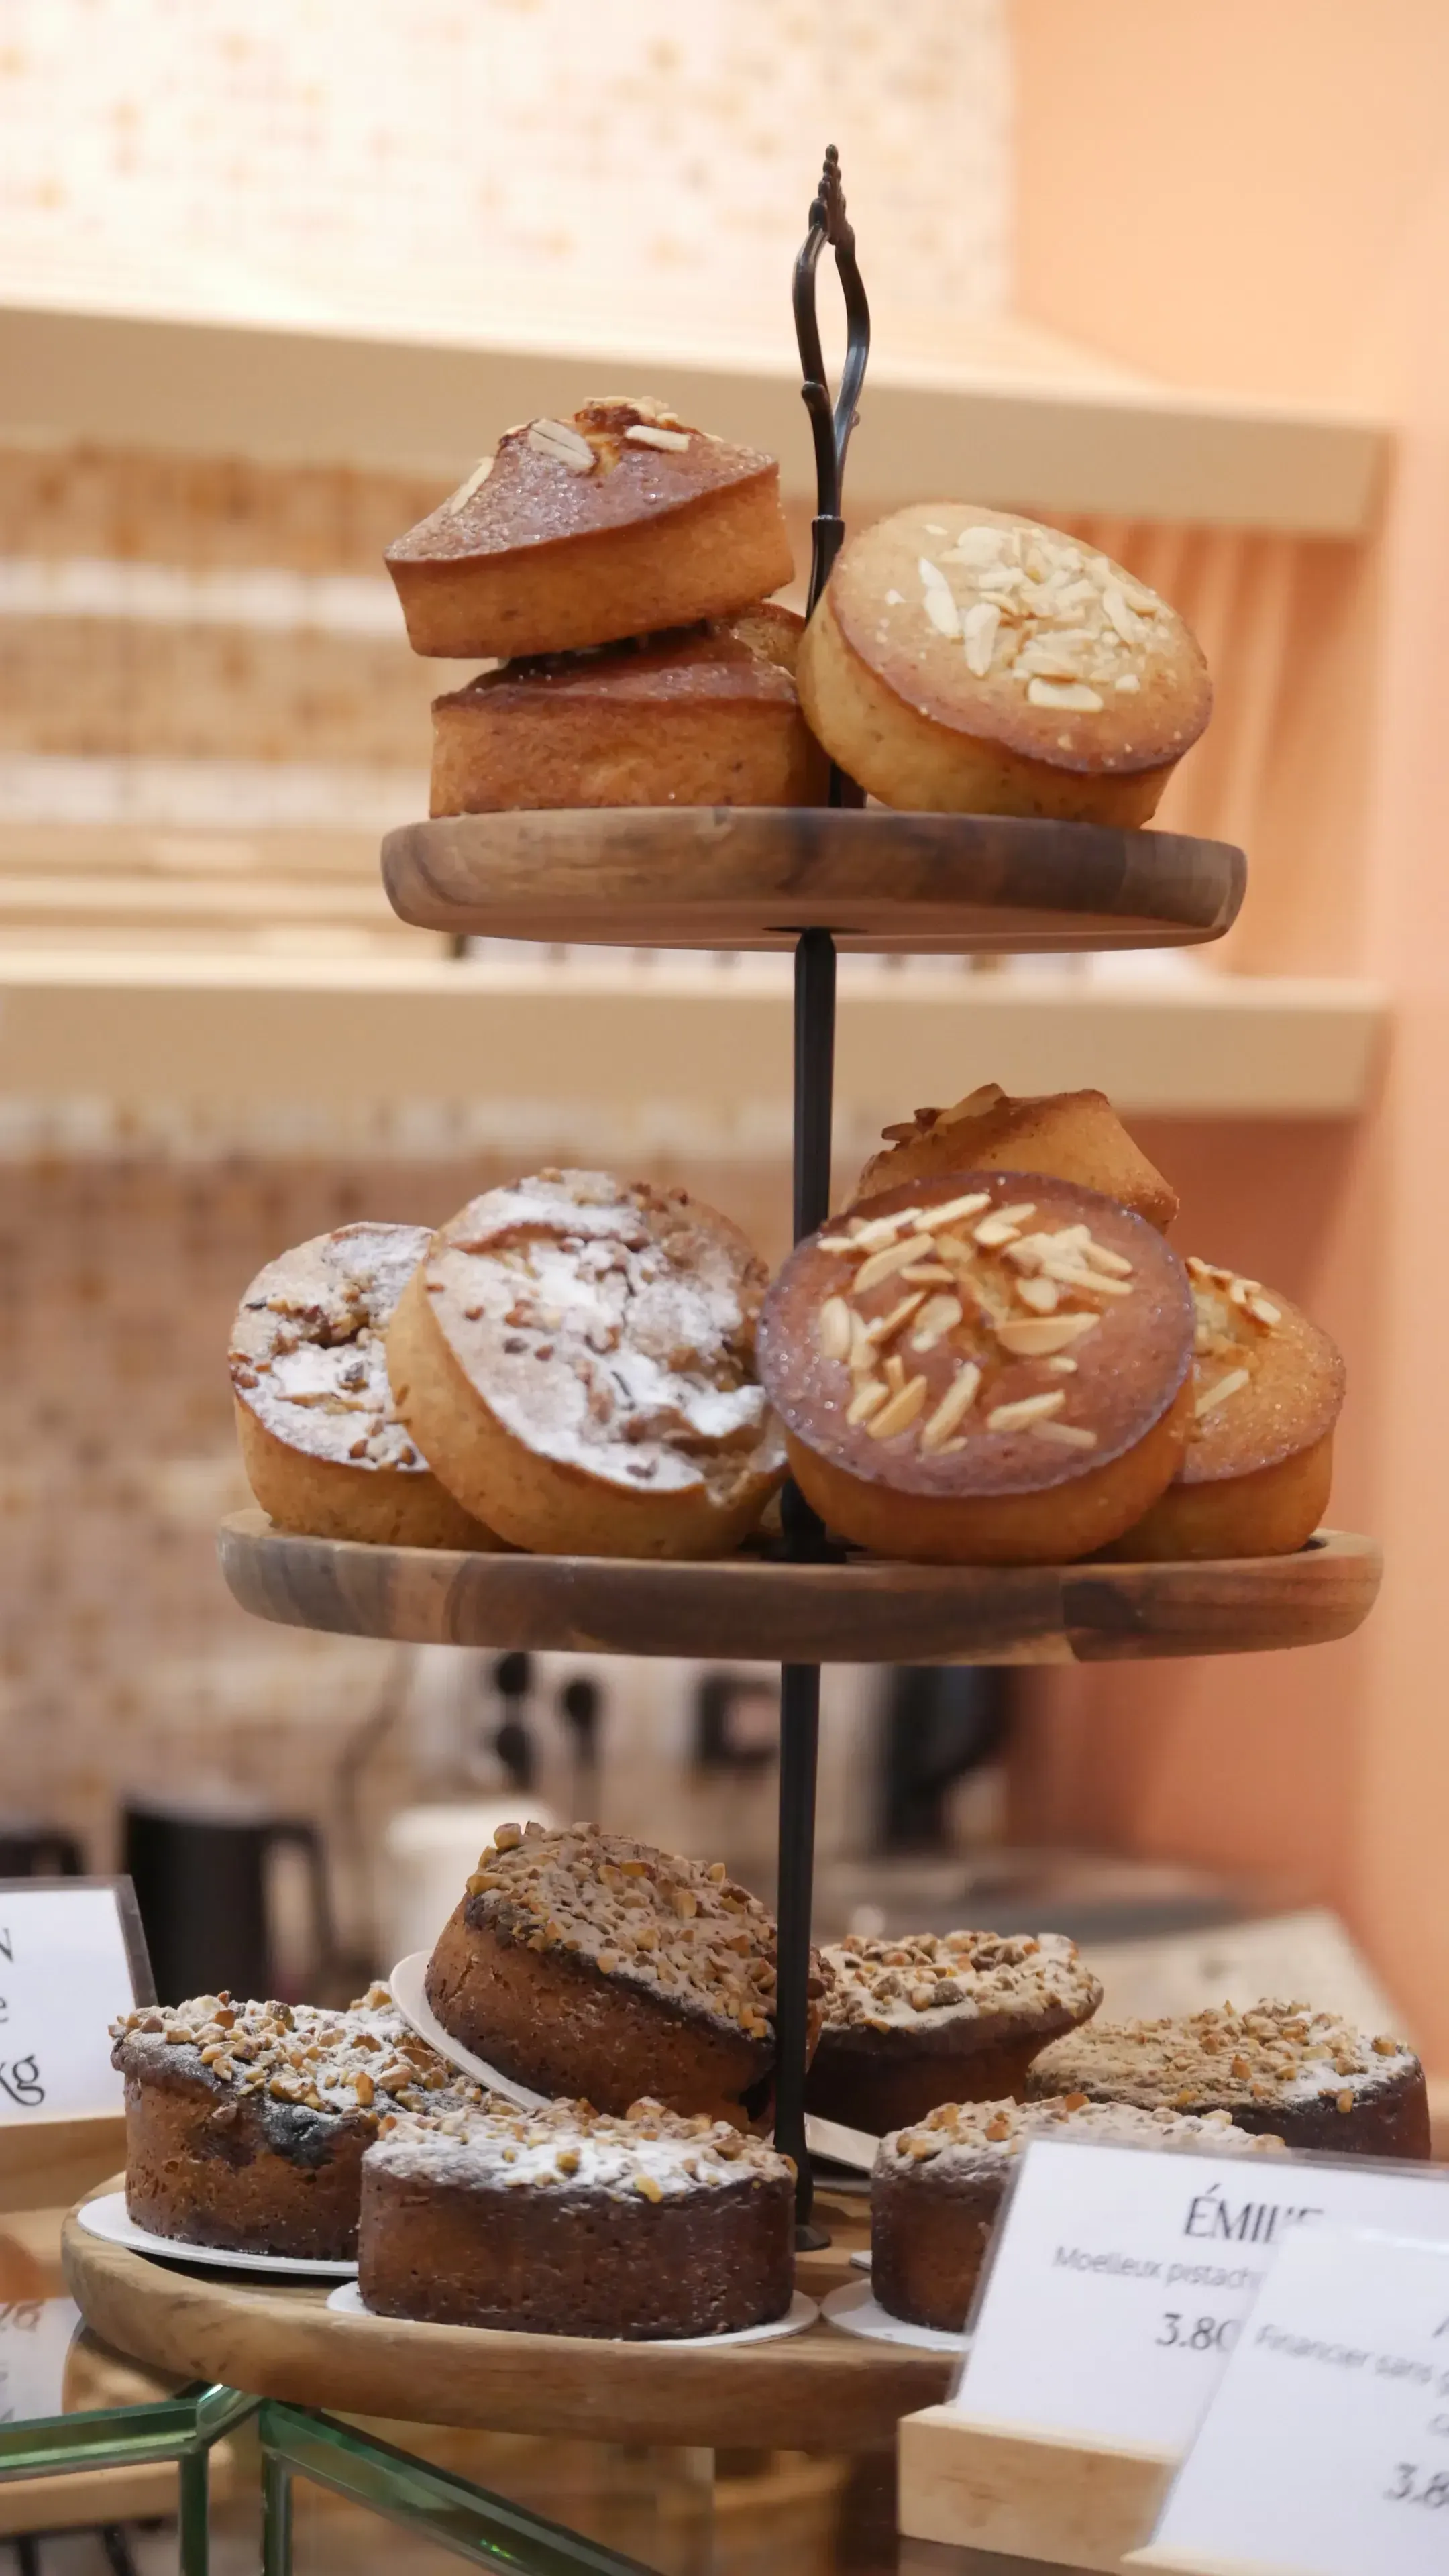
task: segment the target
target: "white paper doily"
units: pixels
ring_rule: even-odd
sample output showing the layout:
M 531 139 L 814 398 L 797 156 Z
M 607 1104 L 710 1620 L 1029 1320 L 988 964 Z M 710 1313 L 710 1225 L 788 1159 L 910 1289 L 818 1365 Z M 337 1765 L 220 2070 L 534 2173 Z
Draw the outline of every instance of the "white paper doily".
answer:
M 302 2258 L 202 2246 L 158 2236 L 136 2225 L 127 2214 L 124 2192 L 116 2192 L 81 2204 L 74 2213 L 80 2225 L 97 2237 L 128 2250 L 174 2262 L 209 2268 L 283 2274 L 345 2282 L 356 2277 L 356 2260 Z
M 943 2353 L 962 2354 L 969 2348 L 970 2336 L 964 2332 L 953 2333 L 916 2325 L 889 2313 L 875 2301 L 869 2280 L 843 2285 L 830 2293 L 822 2304 L 822 2315 L 837 2329 L 869 2339 Z
M 782 2339 L 802 2332 L 815 2322 L 820 2312 L 815 2301 L 797 2290 L 785 2315 L 767 2323 L 725 2334 L 694 2337 L 629 2338 L 630 2341 L 655 2341 L 672 2351 L 695 2349 L 704 2350 Z M 356 2318 L 370 2318 L 372 2314 L 364 2305 L 355 2278 L 332 2291 L 326 2303 L 331 2312 Z M 382 2316 L 374 2321 L 390 2326 L 402 2321 Z M 587 2338 L 591 2341 L 626 2340 L 622 2338 Z
M 524 2111 L 548 2108 L 552 2099 L 515 2082 L 459 2044 L 441 2027 L 426 1999 L 425 1978 L 430 1954 L 418 1951 L 395 1965 L 388 1980 L 395 2005 L 412 2028 L 449 2062 L 481 2084 L 511 2100 Z

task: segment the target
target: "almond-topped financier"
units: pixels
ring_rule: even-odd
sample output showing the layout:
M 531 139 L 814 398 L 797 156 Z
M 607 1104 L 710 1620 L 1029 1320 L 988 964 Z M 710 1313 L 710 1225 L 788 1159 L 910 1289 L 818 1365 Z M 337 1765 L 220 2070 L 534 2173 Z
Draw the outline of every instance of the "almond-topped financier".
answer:
M 1194 1417 L 1184 1458 L 1173 1482 L 1145 1516 L 1114 1544 L 1114 1555 L 1145 1560 L 1242 1557 L 1290 1552 L 1302 1546 L 1318 1526 L 1330 1496 L 1334 1430 L 1346 1390 L 1344 1364 L 1332 1340 L 1276 1289 L 1189 1256 L 1195 1314 Z
M 511 428 L 450 497 L 386 551 L 412 646 L 418 654 L 457 657 L 551 654 L 730 614 L 760 600 L 793 578 L 793 560 L 779 497 L 777 461 L 763 453 L 714 438 L 653 398 L 605 397 L 588 401 L 567 420 L 542 418 Z
M 791 1470 L 814 1510 L 842 1537 L 885 1556 L 948 1563 L 1062 1562 L 1094 1551 L 1134 1522 L 1176 1473 L 1191 1424 L 1192 1303 L 1184 1265 L 1143 1219 L 1094 1192 L 1037 1173 L 959 1172 L 905 1185 L 862 1204 L 798 1246 L 773 1285 L 760 1320 L 757 1357 L 766 1391 L 785 1425 Z
M 807 630 L 798 664 L 801 699 L 809 724 L 837 762 L 873 795 L 898 808 L 1052 817 L 1127 827 L 1148 822 L 1172 770 L 1209 721 L 1212 690 L 1202 653 L 1180 615 L 1121 567 L 1083 542 L 1026 518 L 958 503 L 933 502 L 902 509 L 846 540 Z
M 870 1157 L 856 1185 L 851 1204 L 915 1179 L 962 1169 L 1009 1169 L 1045 1173 L 1089 1187 L 1135 1211 L 1164 1232 L 1179 1210 L 1176 1193 L 1135 1144 L 1103 1093 L 1089 1090 L 1050 1095 L 1012 1097 L 990 1081 L 950 1107 L 917 1109 L 912 1118 L 883 1129 L 884 1150 Z
M 738 1228 L 681 1188 L 664 1193 L 601 1173 L 550 1169 L 475 1199 L 438 1232 L 399 1302 L 388 1336 L 387 1362 L 397 1409 L 450 1492 L 471 1512 L 486 1494 L 490 1526 L 529 1551 L 606 1556 L 700 1558 L 728 1553 L 753 1529 L 784 1474 L 783 1443 L 754 1370 L 754 1328 L 767 1274 Z
M 793 675 L 802 618 L 768 601 L 733 617 L 581 653 L 557 654 L 505 664 L 433 703 L 434 741 L 430 811 L 435 816 L 487 811 L 608 805 L 819 804 L 826 794 L 829 764 L 801 716 Z
M 1101 2002 L 1103 1988 L 1068 1937 L 963 1931 L 875 1938 L 851 1935 L 823 1952 L 830 1979 L 819 2046 L 808 2070 L 807 2107 L 818 2115 L 876 2135 L 924 2115 L 942 2101 L 994 2100 L 1019 2090 L 1027 2067 L 1045 2044 L 1089 2018 Z

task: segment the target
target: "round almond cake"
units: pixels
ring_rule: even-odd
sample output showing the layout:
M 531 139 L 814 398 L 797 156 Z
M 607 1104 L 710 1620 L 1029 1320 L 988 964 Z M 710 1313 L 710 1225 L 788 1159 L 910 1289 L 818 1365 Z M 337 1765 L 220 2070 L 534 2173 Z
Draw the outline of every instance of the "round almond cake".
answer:
M 1243 2130 L 1278 2133 L 1291 2148 L 1417 2159 L 1430 2155 L 1429 2111 L 1424 2073 L 1417 2056 L 1393 2036 L 1363 2034 L 1332 2013 L 1289 2002 L 1264 2001 L 1245 2011 L 1226 2005 L 1183 2018 L 1093 2024 L 1050 2045 L 1027 2073 L 1028 2096 L 1079 2092 L 1093 2101 L 1169 2107 L 1201 2114 L 1221 2109 Z
M 608 2113 L 621 2114 L 646 2090 L 675 2113 L 721 2117 L 743 2125 L 763 2120 L 770 2102 L 775 2054 L 776 1926 L 760 1902 L 727 1878 L 723 1863 L 705 1865 L 584 1824 L 553 1831 L 533 1823 L 500 1827 L 434 1949 L 426 1975 L 427 2002 L 449 2036 L 513 2080 L 546 2095 L 584 2097 Z M 816 1960 L 811 1982 L 814 2039 L 824 1981 Z
M 1094 2104 L 1076 2093 L 1023 2106 L 1012 2100 L 939 2105 L 922 2123 L 883 2138 L 871 2179 L 872 2292 L 880 2306 L 910 2322 L 952 2333 L 963 2329 L 1014 2162 L 1034 2139 L 1046 2138 L 1222 2156 L 1283 2152 L 1284 2141 L 1273 2135 L 1249 2136 L 1221 2110 L 1200 2116 L 1122 2104 Z
M 398 1411 L 456 1500 L 522 1549 L 635 1557 L 706 1557 L 728 1552 L 753 1528 L 783 1474 L 783 1446 L 754 1367 L 754 1329 L 767 1274 L 736 1226 L 680 1188 L 664 1194 L 602 1173 L 551 1169 L 473 1200 L 437 1234 L 399 1302 L 388 1337 L 388 1366 Z
M 869 1200 L 799 1244 L 773 1283 L 761 1316 L 757 1350 L 764 1387 L 784 1423 L 794 1479 L 829 1528 L 879 1555 L 940 1563 L 1065 1561 L 1093 1551 L 1131 1525 L 1172 1479 L 1191 1423 L 1192 1303 L 1186 1269 L 1154 1228 L 1109 1198 L 1042 1173 L 959 1171 L 916 1180 Z
M 722 2335 L 771 2322 L 791 2305 L 794 2262 L 794 2169 L 789 2160 L 727 2124 L 676 2117 L 646 2098 L 619 2118 L 598 2114 L 585 2103 L 561 2102 L 542 2115 L 451 2115 L 439 2124 L 398 2116 L 363 2160 L 358 2286 L 365 2306 L 378 2314 L 462 2326 L 628 2340 Z
M 829 1978 L 819 2044 L 809 2070 L 806 2102 L 813 2113 L 877 2135 L 928 2114 L 939 2103 L 998 2099 L 1019 2089 L 1028 2065 L 1046 2043 L 1086 2020 L 1101 2004 L 1102 1984 L 1081 1961 L 1076 1944 L 1063 1936 L 958 1931 L 874 1939 L 852 1935 L 822 1952 Z
M 130 2012 L 112 2025 L 113 2063 L 125 2074 L 127 2212 L 137 2225 L 180 2242 L 253 2253 L 344 2260 L 356 2253 L 361 2160 L 389 2109 L 399 2105 L 420 2116 L 478 2105 L 485 2096 L 409 2029 L 381 1985 L 344 2011 L 275 2002 L 235 2002 L 226 1994 Z

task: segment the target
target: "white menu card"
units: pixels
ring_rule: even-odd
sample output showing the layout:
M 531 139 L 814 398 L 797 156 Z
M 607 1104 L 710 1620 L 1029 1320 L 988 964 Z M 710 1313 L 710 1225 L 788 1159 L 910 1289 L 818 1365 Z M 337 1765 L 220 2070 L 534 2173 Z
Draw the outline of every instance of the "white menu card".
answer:
M 110 2064 L 109 2022 L 151 1992 L 129 1881 L 10 1881 L 0 1885 L 0 2123 L 120 2111 L 123 2101 L 123 2078 Z

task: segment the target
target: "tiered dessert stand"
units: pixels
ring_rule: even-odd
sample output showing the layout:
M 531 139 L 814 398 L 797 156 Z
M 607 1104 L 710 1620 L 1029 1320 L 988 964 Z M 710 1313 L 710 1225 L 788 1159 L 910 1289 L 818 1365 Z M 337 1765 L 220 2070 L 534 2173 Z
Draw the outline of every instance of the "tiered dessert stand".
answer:
M 254 1512 L 227 1521 L 219 1539 L 225 1579 L 244 1608 L 275 1622 L 396 1640 L 702 1658 L 745 1652 L 781 1660 L 777 2138 L 799 2165 L 800 2285 L 817 2293 L 850 2279 L 848 2252 L 863 2236 L 858 2204 L 814 2199 L 804 2100 L 820 1668 L 823 1663 L 1044 1662 L 1247 1652 L 1343 1637 L 1368 1615 L 1380 1574 L 1371 1540 L 1323 1532 L 1293 1557 L 1234 1562 L 976 1569 L 879 1562 L 841 1548 L 788 1490 L 782 1540 L 716 1563 L 684 1564 L 400 1549 L 283 1535 Z M 510 813 L 433 821 L 392 834 L 383 847 L 388 894 L 405 921 L 458 936 L 795 952 L 794 1220 L 797 1239 L 828 1214 L 836 948 L 905 952 L 1070 951 L 1202 944 L 1229 929 L 1245 890 L 1243 854 L 1210 840 L 1040 821 L 866 810 L 859 790 L 836 772 L 825 808 Z M 327 2311 L 321 2291 L 161 2266 L 72 2230 L 68 2255 L 77 2297 L 97 2330 L 147 2360 L 296 2404 L 447 2423 L 631 2441 L 862 2447 L 888 2439 L 899 2416 L 942 2397 L 954 2364 L 943 2355 L 858 2341 L 819 2323 L 788 2341 L 705 2350 L 503 2334 L 351 2317 Z M 810 605 L 817 599 L 843 537 L 840 483 L 868 355 L 869 319 L 832 151 L 795 270 L 795 312 L 819 474 Z M 815 318 L 815 269 L 829 242 L 848 310 L 848 356 L 832 409 Z

